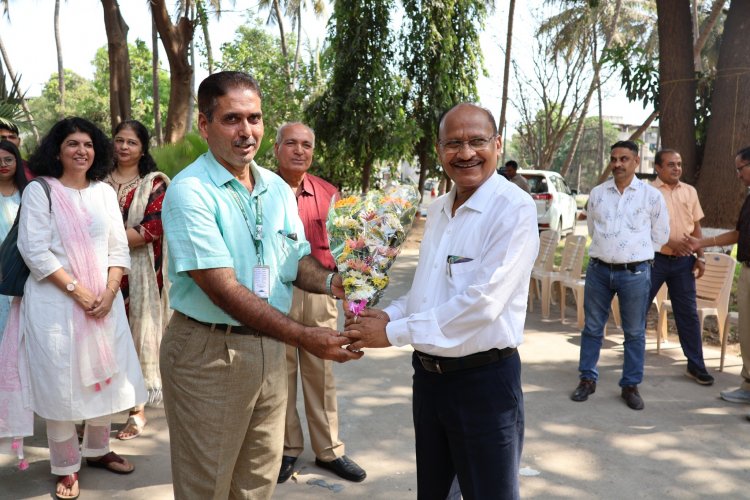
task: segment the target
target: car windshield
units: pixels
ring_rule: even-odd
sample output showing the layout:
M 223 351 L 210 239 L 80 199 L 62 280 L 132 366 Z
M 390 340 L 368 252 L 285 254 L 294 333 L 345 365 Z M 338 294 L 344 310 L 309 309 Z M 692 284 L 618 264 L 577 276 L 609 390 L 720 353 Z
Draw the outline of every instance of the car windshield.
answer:
M 529 186 L 530 193 L 534 194 L 547 193 L 548 191 L 548 186 L 546 177 L 539 175 L 524 175 L 528 182 Z

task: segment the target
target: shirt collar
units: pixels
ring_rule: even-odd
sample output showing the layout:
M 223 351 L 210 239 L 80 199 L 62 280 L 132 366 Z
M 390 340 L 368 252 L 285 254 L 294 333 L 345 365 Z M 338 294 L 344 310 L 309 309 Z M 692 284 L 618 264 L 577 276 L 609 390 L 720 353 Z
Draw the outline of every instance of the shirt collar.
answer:
M 314 196 L 314 189 L 313 184 L 310 179 L 308 174 L 304 174 L 301 185 L 301 190 L 300 194 L 305 195 Z
M 500 175 L 495 172 L 486 180 L 479 187 L 466 201 L 462 206 L 480 213 L 483 212 L 493 199 L 497 188 L 501 182 Z M 444 198 L 443 211 L 450 216 L 456 193 L 455 183 L 449 195 Z M 510 186 L 509 183 L 506 187 Z
M 662 181 L 658 177 L 653 181 L 650 184 L 658 189 L 660 189 L 665 186 L 669 187 L 667 184 Z M 675 188 L 680 188 L 682 185 L 681 181 L 677 181 L 679 182 L 675 185 Z
M 634 176 L 630 184 L 626 187 L 624 191 L 632 189 L 633 190 L 639 190 L 645 184 L 636 176 Z M 613 177 L 611 177 L 604 183 L 608 189 L 614 190 L 619 193 Z
M 209 165 L 207 172 L 210 179 L 218 188 L 236 179 L 225 167 L 218 162 L 210 150 L 205 153 L 207 161 Z M 258 166 L 253 160 L 250 165 L 250 170 L 254 179 L 254 183 L 253 194 L 260 194 L 266 190 L 267 184 Z

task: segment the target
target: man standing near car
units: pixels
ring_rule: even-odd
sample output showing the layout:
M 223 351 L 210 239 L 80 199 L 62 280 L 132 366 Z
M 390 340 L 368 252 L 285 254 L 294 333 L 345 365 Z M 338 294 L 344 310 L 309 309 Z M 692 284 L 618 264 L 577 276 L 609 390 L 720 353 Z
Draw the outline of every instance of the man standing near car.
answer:
M 510 160 L 505 163 L 504 170 L 504 174 L 509 181 L 515 184 L 529 194 L 530 190 L 529 185 L 526 179 L 521 175 L 517 173 L 518 163 L 514 160 Z
M 304 447 L 304 438 L 297 406 L 297 379 L 300 372 L 304 399 L 305 413 L 316 464 L 349 481 L 359 482 L 365 479 L 367 473 L 351 459 L 344 454 L 345 448 L 338 435 L 338 417 L 336 391 L 332 361 L 322 359 L 297 346 L 286 345 L 286 358 L 288 381 L 288 394 L 284 441 L 284 452 L 277 482 L 282 483 L 288 480 L 294 472 L 294 466 Z M 278 162 L 278 173 L 294 191 L 306 238 L 310 244 L 312 257 L 328 270 L 335 271 L 336 265 L 330 251 L 326 226 L 327 215 L 333 198 L 338 199 L 339 193 L 333 185 L 308 172 L 312 164 L 315 144 L 315 135 L 311 128 L 301 122 L 285 123 L 279 128 L 274 146 L 274 152 Z M 290 318 L 306 326 L 337 329 L 338 311 L 335 298 L 324 294 L 316 294 L 294 287 L 292 304 L 289 314 Z
M 621 395 L 630 409 L 640 410 L 645 407 L 638 390 L 638 384 L 642 383 L 645 352 L 645 324 L 649 301 L 651 266 L 655 253 L 669 240 L 669 217 L 663 196 L 659 191 L 635 177 L 635 172 L 640 162 L 637 145 L 631 141 L 619 141 L 611 147 L 610 161 L 613 177 L 592 189 L 589 199 L 588 214 L 588 231 L 592 241 L 589 251 L 590 259 L 586 273 L 584 295 L 585 322 L 581 337 L 579 368 L 581 381 L 571 396 L 572 401 L 585 401 L 595 392 L 598 375 L 597 366 L 605 328 L 614 294 L 618 296 L 625 339 L 623 370 L 620 381 Z
M 696 306 L 696 278 L 700 278 L 705 270 L 705 260 L 702 249 L 698 249 L 695 257 L 689 243 L 683 239 L 686 234 L 698 239 L 702 237 L 700 222 L 704 215 L 695 188 L 679 181 L 682 171 L 682 156 L 676 151 L 669 148 L 656 152 L 655 161 L 658 178 L 650 184 L 659 190 L 664 196 L 669 213 L 670 229 L 669 241 L 656 253 L 652 270 L 649 305 L 663 284 L 667 284 L 681 346 L 687 361 L 686 375 L 702 385 L 712 385 L 715 379 L 707 372 L 703 357 L 701 328 Z

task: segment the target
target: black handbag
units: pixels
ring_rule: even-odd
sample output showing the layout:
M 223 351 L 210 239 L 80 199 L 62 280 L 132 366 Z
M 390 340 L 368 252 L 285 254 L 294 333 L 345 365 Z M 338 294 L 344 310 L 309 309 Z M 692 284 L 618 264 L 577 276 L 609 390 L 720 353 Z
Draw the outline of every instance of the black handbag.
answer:
M 20 206 L 13 224 L 6 237 L 0 245 L 0 294 L 11 296 L 22 296 L 24 292 L 24 287 L 30 273 L 29 269 L 22 257 L 17 245 L 20 214 Z M 30 182 L 38 182 L 43 186 L 49 202 L 50 211 L 51 213 L 51 203 L 50 186 L 43 178 L 36 178 Z

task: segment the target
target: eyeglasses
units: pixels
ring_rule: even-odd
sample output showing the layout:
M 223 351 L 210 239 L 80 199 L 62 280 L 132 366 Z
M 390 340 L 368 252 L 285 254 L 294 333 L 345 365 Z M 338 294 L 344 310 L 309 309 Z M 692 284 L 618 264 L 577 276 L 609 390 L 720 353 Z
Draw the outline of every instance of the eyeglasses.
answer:
M 464 144 L 466 144 L 474 151 L 486 150 L 490 144 L 497 136 L 494 135 L 486 138 L 482 137 L 475 138 L 465 141 L 457 140 L 439 141 L 438 143 L 443 150 L 450 153 L 457 153 L 463 149 Z
M 0 158 L 0 165 L 5 166 L 13 166 L 16 164 L 16 160 L 14 156 L 10 156 L 6 157 Z
M 745 163 L 745 164 L 738 166 L 737 169 L 738 173 L 740 172 L 746 167 L 750 166 L 750 163 Z

